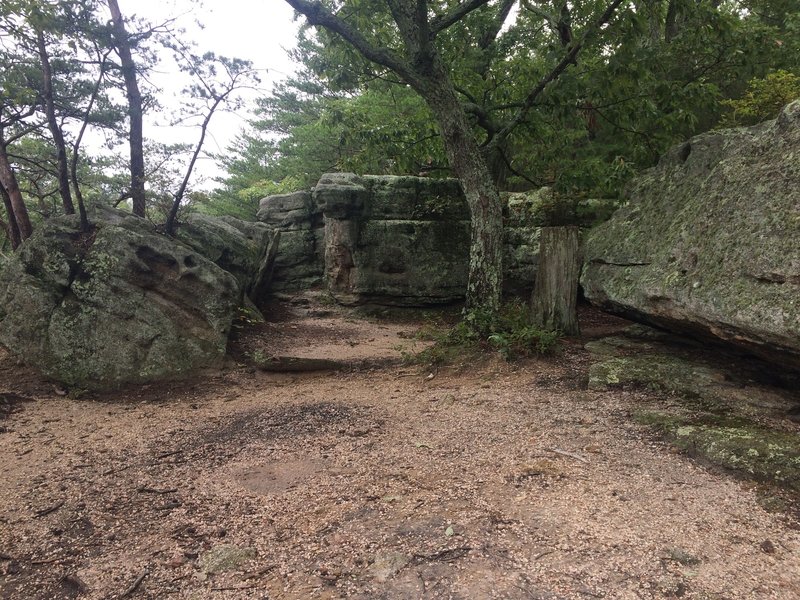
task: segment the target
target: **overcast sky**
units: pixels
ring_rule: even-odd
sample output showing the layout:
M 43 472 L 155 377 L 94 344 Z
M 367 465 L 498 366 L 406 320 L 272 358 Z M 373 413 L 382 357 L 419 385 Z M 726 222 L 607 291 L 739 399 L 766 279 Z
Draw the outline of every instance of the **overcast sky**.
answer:
M 180 14 L 180 24 L 187 28 L 187 37 L 197 43 L 199 52 L 212 51 L 218 54 L 251 60 L 260 72 L 262 94 L 269 93 L 274 83 L 288 76 L 295 69 L 286 51 L 294 46 L 299 21 L 293 21 L 294 11 L 282 0 L 206 0 L 201 8 L 189 0 L 118 0 L 124 15 L 138 15 L 156 23 Z M 247 112 L 235 114 L 217 114 L 212 122 L 206 148 L 208 152 L 222 152 L 246 123 L 248 116 Z M 146 124 L 145 136 L 167 142 L 182 141 L 193 143 L 199 134 L 197 128 L 178 128 L 168 126 L 162 118 L 160 122 L 151 118 Z M 180 89 L 169 61 L 165 60 L 155 81 L 163 90 L 160 96 L 163 105 L 176 105 Z M 207 160 L 197 166 L 206 178 L 219 173 Z M 192 23 L 196 20 L 204 25 L 200 30 Z

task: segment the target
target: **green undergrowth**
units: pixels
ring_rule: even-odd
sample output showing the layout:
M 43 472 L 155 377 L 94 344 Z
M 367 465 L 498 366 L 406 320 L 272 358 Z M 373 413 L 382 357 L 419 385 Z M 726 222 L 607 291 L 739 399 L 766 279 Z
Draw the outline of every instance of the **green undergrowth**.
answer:
M 543 330 L 530 322 L 530 309 L 520 302 L 505 304 L 498 313 L 484 310 L 474 310 L 466 312 L 461 320 L 452 327 L 443 328 L 440 323 L 430 324 L 422 328 L 418 337 L 423 340 L 432 341 L 433 345 L 418 353 L 404 353 L 407 362 L 432 366 L 451 364 L 460 359 L 474 357 L 487 352 L 496 352 L 508 360 L 546 354 L 555 349 L 561 332 Z

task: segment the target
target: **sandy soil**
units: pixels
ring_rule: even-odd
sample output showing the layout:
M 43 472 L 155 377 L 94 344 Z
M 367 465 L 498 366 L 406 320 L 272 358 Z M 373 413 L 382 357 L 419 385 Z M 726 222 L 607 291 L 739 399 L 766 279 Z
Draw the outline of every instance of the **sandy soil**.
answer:
M 707 469 L 679 454 L 629 418 L 633 409 L 654 399 L 641 392 L 592 392 L 585 389 L 586 356 L 580 340 L 571 340 L 558 357 L 508 364 L 491 360 L 432 373 L 398 365 L 364 371 L 295 375 L 267 374 L 237 366 L 181 384 L 156 385 L 98 397 L 70 399 L 0 353 L 0 457 L 0 597 L 17 599 L 58 598 L 485 598 L 688 598 L 725 599 L 800 598 L 800 531 L 792 516 L 765 512 L 753 485 Z M 232 546 L 246 550 L 243 558 L 219 573 L 208 567 L 208 554 Z M 358 340 L 385 340 L 378 322 L 360 325 Z M 391 329 L 399 339 L 406 339 L 407 326 Z M 314 340 L 295 333 L 305 347 Z

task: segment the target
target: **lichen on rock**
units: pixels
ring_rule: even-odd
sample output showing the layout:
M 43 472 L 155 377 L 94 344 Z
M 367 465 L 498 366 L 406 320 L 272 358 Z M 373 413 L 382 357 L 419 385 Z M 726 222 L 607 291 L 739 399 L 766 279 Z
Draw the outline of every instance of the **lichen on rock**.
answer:
M 636 177 L 626 192 L 628 204 L 617 211 L 611 220 L 595 228 L 587 238 L 582 284 L 586 297 L 594 304 L 612 312 L 677 331 L 716 338 L 740 346 L 769 359 L 796 368 L 800 365 L 800 203 L 800 100 L 788 105 L 777 119 L 754 127 L 716 131 L 700 135 L 670 150 L 655 167 Z
M 80 389 L 103 389 L 185 375 L 204 367 L 218 364 L 224 356 L 231 322 L 242 297 L 242 289 L 235 277 L 182 243 L 158 233 L 150 223 L 118 210 L 103 209 L 93 216 L 93 231 L 83 233 L 75 216 L 52 218 L 41 225 L 31 238 L 24 243 L 0 273 L 0 343 L 49 378 Z

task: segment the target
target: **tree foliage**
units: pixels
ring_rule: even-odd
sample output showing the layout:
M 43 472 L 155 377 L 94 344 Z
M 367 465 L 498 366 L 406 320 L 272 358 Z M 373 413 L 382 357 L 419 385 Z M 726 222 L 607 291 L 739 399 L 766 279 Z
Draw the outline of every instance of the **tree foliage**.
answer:
M 639 170 L 651 166 L 670 145 L 722 123 L 735 124 L 727 116 L 747 91 L 750 80 L 764 80 L 776 95 L 773 105 L 790 98 L 792 76 L 800 75 L 800 10 L 792 0 L 637 0 L 615 20 L 613 32 L 590 41 L 574 64 L 540 94 L 524 121 L 501 143 L 491 165 L 495 178 L 503 189 L 521 189 L 547 184 L 566 194 L 616 196 L 629 178 Z M 238 171 L 225 181 L 219 197 L 232 202 L 246 180 L 247 153 L 261 154 L 261 161 L 250 162 L 259 179 L 280 182 L 288 176 L 310 185 L 325 170 L 451 176 L 431 113 L 411 91 L 387 71 L 370 63 L 339 37 L 327 31 L 304 28 L 295 55 L 302 68 L 299 75 L 259 103 L 258 117 L 226 159 L 226 166 L 236 163 Z M 500 12 L 478 11 L 437 39 L 477 138 L 485 148 L 521 106 L 526 94 L 605 5 L 598 1 L 520 0 L 494 44 L 482 43 L 489 24 Z M 391 39 L 385 3 L 336 3 L 329 6 L 347 8 L 348 21 L 373 40 Z M 759 110 L 744 123 L 770 117 L 771 112 Z M 779 82 L 772 73 L 782 70 L 787 74 Z
M 101 202 L 126 207 L 130 201 L 134 214 L 144 217 L 150 207 L 150 218 L 168 219 L 172 231 L 182 202 L 195 195 L 192 189 L 194 166 L 201 153 L 209 121 L 216 112 L 228 106 L 238 108 L 238 89 L 255 81 L 249 62 L 197 51 L 193 45 L 182 41 L 183 33 L 174 20 L 158 23 L 122 15 L 115 0 L 11 0 L 0 7 L 0 166 L 3 207 L 0 222 L 12 249 L 26 239 L 38 221 L 57 214 L 80 212 L 84 229 L 89 227 L 85 205 Z M 156 145 L 143 134 L 143 113 L 163 110 L 149 76 L 160 62 L 163 68 L 183 72 L 187 81 L 178 118 L 197 126 L 198 142 L 190 147 Z M 102 156 L 88 156 L 81 145 L 90 134 L 96 140 L 104 138 L 109 151 Z M 131 148 L 127 158 L 120 152 L 124 146 Z

